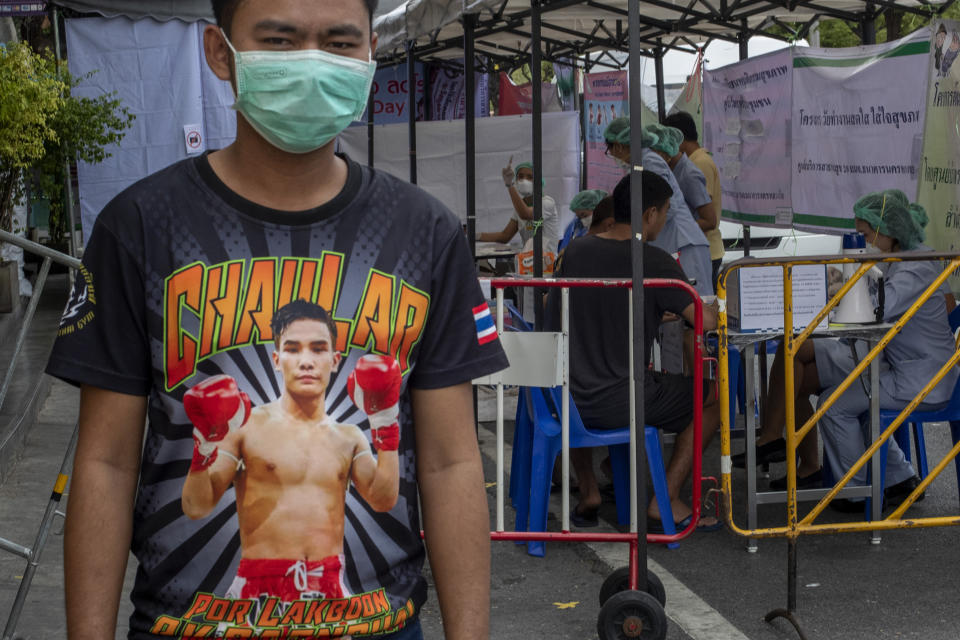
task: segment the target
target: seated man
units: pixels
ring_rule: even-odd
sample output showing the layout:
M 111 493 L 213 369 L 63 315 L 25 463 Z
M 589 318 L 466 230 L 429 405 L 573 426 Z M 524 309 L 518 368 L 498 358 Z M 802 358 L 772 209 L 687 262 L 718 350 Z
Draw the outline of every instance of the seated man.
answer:
M 625 289 L 577 288 L 570 292 L 570 389 L 585 425 L 593 429 L 620 428 L 629 425 L 629 332 L 628 293 Z M 667 470 L 667 479 L 674 519 L 679 527 L 686 527 L 692 508 L 678 497 L 680 490 L 691 471 L 693 452 L 693 378 L 652 372 L 644 377 L 645 419 L 647 424 L 678 434 Z M 627 175 L 614 190 L 614 225 L 609 231 L 579 238 L 567 247 L 558 277 L 632 278 L 630 181 Z M 665 222 L 672 190 L 664 179 L 649 171 L 643 171 L 643 201 L 644 277 L 687 280 L 683 270 L 668 253 L 649 244 L 655 238 Z M 665 312 L 672 312 L 693 321 L 694 305 L 687 293 L 676 289 L 647 289 L 644 299 L 645 363 L 650 361 L 652 342 Z M 591 449 L 573 449 L 570 456 L 579 484 L 580 502 L 572 513 L 572 521 L 579 526 L 594 526 L 601 498 L 592 463 Z M 719 423 L 719 413 L 712 385 L 704 384 L 703 443 L 708 443 Z M 553 289 L 549 298 L 548 317 L 559 323 L 559 290 Z M 716 310 L 704 307 L 704 328 L 709 329 L 716 327 Z M 652 501 L 647 511 L 655 531 L 660 516 L 656 502 Z M 716 526 L 716 521 L 710 518 L 703 526 Z
M 591 222 L 587 231 L 586 235 L 595 235 L 609 231 L 615 223 L 614 216 L 613 196 L 605 196 L 595 207 L 591 218 Z

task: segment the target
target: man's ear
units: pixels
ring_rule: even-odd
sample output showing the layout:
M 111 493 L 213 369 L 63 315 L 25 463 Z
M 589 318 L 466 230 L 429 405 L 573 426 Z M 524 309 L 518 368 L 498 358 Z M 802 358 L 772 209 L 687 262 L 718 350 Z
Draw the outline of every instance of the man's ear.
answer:
M 342 359 L 342 353 L 338 352 L 334 352 L 334 356 L 333 363 L 331 370 L 331 372 L 338 372 Z
M 275 370 L 279 371 L 280 367 L 279 366 L 279 349 L 280 349 L 279 345 L 276 345 L 274 350 L 272 354 L 272 358 L 274 365 Z
M 232 54 L 219 27 L 209 24 L 204 30 L 203 36 L 204 50 L 208 66 L 216 77 L 224 81 L 232 81 L 233 69 Z
M 370 42 L 371 56 L 371 60 L 375 60 L 377 50 L 378 42 L 378 35 L 376 32 L 372 32 Z

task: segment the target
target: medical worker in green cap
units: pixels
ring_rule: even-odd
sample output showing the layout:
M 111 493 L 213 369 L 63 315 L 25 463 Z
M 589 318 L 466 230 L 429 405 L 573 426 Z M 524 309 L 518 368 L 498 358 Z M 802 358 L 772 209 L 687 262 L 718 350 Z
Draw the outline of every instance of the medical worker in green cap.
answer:
M 681 145 L 684 141 L 684 134 L 679 128 L 655 123 L 647 126 L 649 130 L 659 137 L 658 143 L 652 147 L 667 163 L 677 180 L 686 203 L 693 214 L 698 225 L 710 243 L 709 233 L 718 227 L 718 213 L 708 187 L 706 176 L 681 149 Z M 714 269 L 711 250 L 711 283 L 715 282 Z
M 519 232 L 524 246 L 534 237 L 538 226 L 534 220 L 533 201 L 534 190 L 533 177 L 533 165 L 528 162 L 522 162 L 512 167 L 512 155 L 507 165 L 502 172 L 504 184 L 507 189 L 514 211 L 512 217 L 501 232 L 484 232 L 479 235 L 478 241 L 508 243 Z M 541 229 L 544 253 L 555 254 L 557 242 L 559 238 L 559 218 L 555 201 L 550 195 L 542 194 L 542 220 Z M 549 261 L 552 265 L 552 256 Z
M 880 409 L 903 409 L 934 376 L 956 349 L 949 323 L 945 297 L 940 290 L 931 296 L 883 351 L 880 357 Z M 893 189 L 864 195 L 853 205 L 856 229 L 863 234 L 870 252 L 907 253 L 930 252 L 930 248 L 923 244 L 928 217 L 922 206 L 910 203 L 904 192 Z M 819 394 L 821 403 L 826 400 L 868 351 L 867 343 L 829 338 L 809 340 L 800 347 L 795 362 L 797 425 L 801 425 L 814 413 L 808 396 Z M 868 428 L 870 400 L 863 385 L 854 382 L 827 411 L 819 423 L 826 459 L 836 479 L 842 477 L 866 450 L 864 435 Z M 940 263 L 932 260 L 885 263 L 878 265 L 885 273 L 883 281 L 883 322 L 895 323 L 942 272 Z M 770 378 L 770 389 L 757 442 L 758 464 L 785 460 L 783 395 L 784 391 L 782 350 L 778 350 Z M 885 478 L 885 509 L 899 504 L 920 482 L 913 469 L 892 437 L 889 441 Z M 799 446 L 798 488 L 819 487 L 821 481 L 815 430 Z M 917 408 L 925 411 L 941 409 L 949 402 L 960 371 L 954 366 Z M 830 505 L 841 511 L 862 511 L 863 501 L 836 499 Z M 847 486 L 865 485 L 866 472 L 863 468 Z M 772 489 L 785 489 L 785 479 L 771 481 Z M 735 466 L 743 466 L 743 455 L 733 457 Z
M 650 243 L 677 257 L 688 278 L 695 282 L 694 286 L 701 295 L 713 295 L 712 268 L 708 242 L 682 195 L 682 190 L 666 161 L 650 148 L 659 143 L 659 137 L 647 129 L 643 129 L 641 159 L 643 168 L 655 172 L 667 181 L 675 195 L 671 198 L 666 223 L 656 240 Z M 629 166 L 631 157 L 630 142 L 630 120 L 624 116 L 611 122 L 605 130 L 607 153 L 615 158 L 624 166 Z
M 568 224 L 558 246 L 558 253 L 564 250 L 572 240 L 586 235 L 591 226 L 594 210 L 601 200 L 608 196 L 605 191 L 597 189 L 580 191 L 570 202 L 569 208 L 575 214 L 575 218 Z

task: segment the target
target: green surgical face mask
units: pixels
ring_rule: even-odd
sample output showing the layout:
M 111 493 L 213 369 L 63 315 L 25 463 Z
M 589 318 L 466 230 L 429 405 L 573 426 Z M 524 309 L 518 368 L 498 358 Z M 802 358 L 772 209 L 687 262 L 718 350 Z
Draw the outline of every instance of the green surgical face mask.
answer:
M 375 61 L 364 61 L 319 50 L 273 51 L 236 51 L 224 33 L 223 37 L 235 56 L 236 88 L 237 97 L 234 106 L 263 138 L 283 151 L 298 154 L 311 152 L 327 144 L 365 111 L 376 67 Z

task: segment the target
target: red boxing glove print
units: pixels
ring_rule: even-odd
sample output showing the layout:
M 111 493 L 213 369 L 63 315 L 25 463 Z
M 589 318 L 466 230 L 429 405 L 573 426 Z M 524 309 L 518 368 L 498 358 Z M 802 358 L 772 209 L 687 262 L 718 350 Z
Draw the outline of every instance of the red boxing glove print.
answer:
M 395 359 L 389 356 L 375 355 L 364 355 L 358 361 L 353 371 L 348 377 L 347 384 L 348 392 L 355 405 L 367 414 L 370 425 L 373 444 L 377 451 L 396 451 L 399 447 L 400 436 L 398 420 L 399 412 L 399 399 L 402 382 L 402 375 L 399 365 Z
M 251 403 L 247 394 L 241 391 L 233 378 L 227 375 L 216 375 L 197 384 L 185 393 L 183 403 L 186 414 L 194 426 L 193 434 L 195 445 L 191 471 L 204 471 L 217 459 L 218 447 L 217 443 L 223 440 L 230 431 L 242 427 L 249 418 L 251 411 Z

